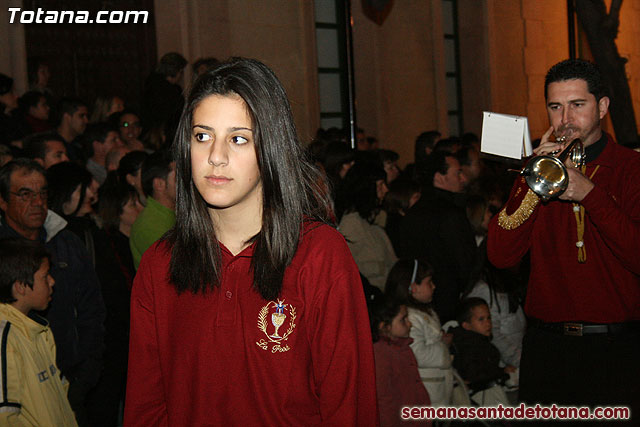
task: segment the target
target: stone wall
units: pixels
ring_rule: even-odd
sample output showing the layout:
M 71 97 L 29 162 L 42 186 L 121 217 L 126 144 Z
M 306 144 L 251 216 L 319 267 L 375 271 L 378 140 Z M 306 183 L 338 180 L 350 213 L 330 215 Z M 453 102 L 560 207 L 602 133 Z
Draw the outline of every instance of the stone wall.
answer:
M 313 3 L 308 1 L 272 0 L 267 2 L 248 0 L 197 0 L 186 2 L 175 0 L 155 0 L 156 18 L 156 33 L 159 56 L 170 51 L 179 51 L 191 62 L 201 57 L 212 56 L 222 60 L 232 56 L 242 56 L 254 58 L 262 61 L 274 70 L 287 92 L 301 140 L 305 143 L 312 138 L 319 124 L 319 107 L 317 89 L 316 54 L 313 9 Z M 185 80 L 190 79 L 190 71 Z
M 444 66 L 442 62 L 442 30 L 439 26 L 441 17 L 440 0 L 421 1 L 417 0 L 404 0 L 395 4 L 381 27 L 363 15 L 360 1 L 352 1 L 354 24 L 353 34 L 357 112 L 358 125 L 369 135 L 378 137 L 381 146 L 399 152 L 401 165 L 412 162 L 415 137 L 424 131 L 437 129 L 441 131 L 447 129 L 446 104 L 444 78 Z

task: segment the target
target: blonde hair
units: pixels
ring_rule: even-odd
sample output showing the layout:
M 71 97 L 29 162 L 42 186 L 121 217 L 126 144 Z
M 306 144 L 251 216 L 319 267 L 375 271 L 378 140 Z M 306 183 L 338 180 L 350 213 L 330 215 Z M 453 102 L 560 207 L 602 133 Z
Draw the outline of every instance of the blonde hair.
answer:
M 108 121 L 109 115 L 112 107 L 114 99 L 119 97 L 114 95 L 115 96 L 100 96 L 96 98 L 90 120 L 91 123 Z

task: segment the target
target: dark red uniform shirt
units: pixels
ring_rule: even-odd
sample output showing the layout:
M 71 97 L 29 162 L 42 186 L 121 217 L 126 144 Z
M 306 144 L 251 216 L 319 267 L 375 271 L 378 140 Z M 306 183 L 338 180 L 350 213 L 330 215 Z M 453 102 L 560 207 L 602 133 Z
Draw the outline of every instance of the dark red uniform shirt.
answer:
M 528 315 L 546 322 L 579 321 L 598 323 L 614 323 L 640 319 L 640 154 L 617 144 L 608 135 L 604 135 L 604 149 L 595 159 L 587 163 L 586 176 L 591 176 L 595 186 L 581 203 L 585 208 L 584 245 L 586 252 L 586 263 L 579 263 L 577 255 L 577 225 L 572 202 L 556 201 L 539 203 L 532 215 L 520 226 L 512 230 L 503 229 L 498 223 L 496 215 L 490 223 L 488 239 L 488 255 L 491 262 L 499 268 L 514 266 L 530 250 L 531 270 L 525 309 Z M 517 209 L 528 188 L 522 179 L 518 178 L 507 204 L 507 215 Z
M 281 297 L 273 301 L 265 301 L 252 288 L 253 275 L 250 270 L 253 244 L 235 257 L 222 246 L 222 282 L 220 287 L 204 295 L 185 292 L 179 295 L 167 279 L 170 252 L 167 244 L 156 244 L 144 255 L 133 286 L 131 308 L 131 336 L 125 419 L 126 426 L 282 425 L 375 425 L 377 421 L 374 359 L 366 306 L 358 271 L 344 240 L 337 231 L 326 225 L 308 224 L 292 263 L 286 270 Z

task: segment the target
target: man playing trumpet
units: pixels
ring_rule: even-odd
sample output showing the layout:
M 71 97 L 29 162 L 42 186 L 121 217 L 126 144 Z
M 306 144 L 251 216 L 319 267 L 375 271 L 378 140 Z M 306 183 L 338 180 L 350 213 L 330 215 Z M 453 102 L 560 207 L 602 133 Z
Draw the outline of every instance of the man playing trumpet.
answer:
M 567 160 L 568 188 L 557 198 L 545 203 L 528 188 L 523 177 L 517 179 L 505 208 L 491 221 L 488 238 L 488 253 L 490 261 L 499 268 L 514 267 L 529 251 L 531 267 L 525 310 L 530 322 L 524 339 L 521 364 L 520 397 L 523 402 L 568 405 L 626 405 L 637 409 L 635 419 L 640 417 L 640 258 L 638 254 L 640 246 L 640 154 L 616 144 L 611 136 L 602 131 L 600 122 L 608 112 L 609 101 L 597 66 L 584 60 L 566 60 L 555 65 L 548 71 L 545 81 L 545 96 L 550 128 L 543 136 L 535 155 L 548 155 L 564 148 L 578 137 L 585 147 L 586 164 L 578 169 Z

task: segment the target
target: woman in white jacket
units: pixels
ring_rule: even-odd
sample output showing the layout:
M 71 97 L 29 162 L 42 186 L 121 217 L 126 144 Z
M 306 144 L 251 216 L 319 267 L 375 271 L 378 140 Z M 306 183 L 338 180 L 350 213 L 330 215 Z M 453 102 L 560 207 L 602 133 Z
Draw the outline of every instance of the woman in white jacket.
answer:
M 435 285 L 432 280 L 433 270 L 429 264 L 423 261 L 403 259 L 397 262 L 391 270 L 388 276 L 385 289 L 387 294 L 408 306 L 408 317 L 412 325 L 410 336 L 413 340 L 411 346 L 418 364 L 418 369 L 423 383 L 429 394 L 433 406 L 451 406 L 454 384 L 454 370 L 452 366 L 452 358 L 449 352 L 452 336 L 442 332 L 439 317 L 430 307 Z

